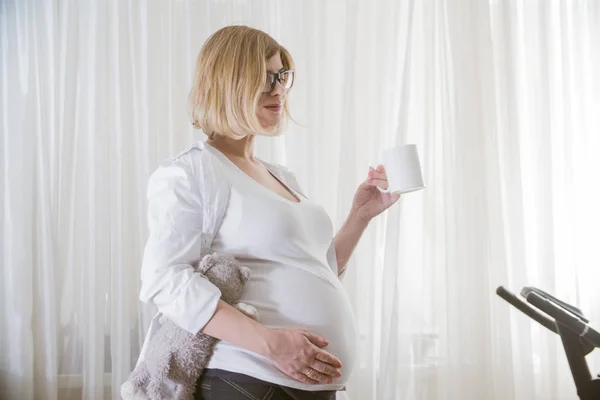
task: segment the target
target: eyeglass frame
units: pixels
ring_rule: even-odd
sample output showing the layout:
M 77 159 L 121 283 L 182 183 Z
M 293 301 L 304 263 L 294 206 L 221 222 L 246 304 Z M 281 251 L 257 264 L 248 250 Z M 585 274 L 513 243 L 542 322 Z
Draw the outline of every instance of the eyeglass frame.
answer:
M 283 70 L 276 73 L 271 72 L 267 70 L 267 75 L 272 75 L 276 78 L 273 82 L 272 86 L 269 91 L 263 92 L 261 93 L 264 94 L 268 94 L 272 92 L 275 88 L 276 84 L 276 81 L 280 83 L 284 89 L 286 91 L 290 90 L 293 86 L 295 79 L 295 70 L 293 69 L 289 69 L 287 70 Z M 291 72 L 293 76 L 292 80 L 292 84 L 289 88 L 285 88 L 283 83 L 282 80 L 281 75 L 285 73 L 288 73 Z

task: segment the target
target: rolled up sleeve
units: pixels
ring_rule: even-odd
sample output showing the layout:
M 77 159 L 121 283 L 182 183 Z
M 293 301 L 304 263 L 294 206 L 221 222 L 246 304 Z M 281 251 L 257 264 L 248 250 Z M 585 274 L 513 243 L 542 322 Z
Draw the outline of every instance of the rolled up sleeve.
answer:
M 184 156 L 169 164 L 158 168 L 149 179 L 147 194 L 148 200 L 148 219 L 149 237 L 145 247 L 141 273 L 141 284 L 140 301 L 154 303 L 159 312 L 190 333 L 196 334 L 206 325 L 215 312 L 221 293 L 215 285 L 194 271 L 193 264 L 199 261 L 202 254 L 202 241 L 207 239 L 202 234 L 203 207 L 202 194 L 199 189 L 198 178 L 191 167 L 191 161 Z

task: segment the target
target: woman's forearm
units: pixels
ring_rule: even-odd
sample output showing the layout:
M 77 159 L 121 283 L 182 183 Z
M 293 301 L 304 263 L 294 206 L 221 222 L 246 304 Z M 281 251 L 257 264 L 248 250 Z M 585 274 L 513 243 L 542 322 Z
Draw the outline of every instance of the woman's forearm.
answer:
M 269 329 L 252 319 L 248 317 L 238 310 L 225 302 L 220 300 L 213 316 L 201 331 L 203 333 L 218 339 L 223 340 L 261 355 L 267 356 L 269 350 L 267 345 Z
M 368 225 L 369 221 L 361 218 L 351 212 L 350 214 L 342 226 L 334 237 L 334 245 L 336 252 L 336 256 L 338 267 L 338 275 L 341 275 L 344 271 L 349 260 L 361 237 Z
M 316 383 L 332 383 L 332 379 L 340 376 L 341 361 L 324 349 L 328 344 L 327 340 L 301 328 L 268 328 L 255 321 L 228 304 L 220 300 L 213 316 L 200 332 L 228 342 L 251 351 L 271 360 L 274 366 L 287 375 L 301 382 L 309 384 Z M 311 374 L 310 369 L 315 369 L 317 375 Z

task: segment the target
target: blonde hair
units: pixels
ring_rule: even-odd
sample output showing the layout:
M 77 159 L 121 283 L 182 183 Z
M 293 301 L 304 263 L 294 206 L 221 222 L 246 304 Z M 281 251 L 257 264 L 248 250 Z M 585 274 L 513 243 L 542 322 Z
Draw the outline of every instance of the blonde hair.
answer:
M 263 90 L 266 77 L 266 61 L 276 54 L 280 54 L 282 63 L 285 69 L 294 69 L 293 59 L 287 50 L 265 32 L 245 26 L 229 26 L 219 30 L 210 36 L 203 46 L 197 58 L 194 80 L 188 101 L 190 118 L 194 127 L 202 130 L 211 138 L 218 134 L 237 139 L 253 134 L 277 135 L 281 132 L 283 124 L 273 127 L 262 127 L 257 116 L 257 105 Z M 283 104 L 283 122 L 289 118 L 287 95 Z

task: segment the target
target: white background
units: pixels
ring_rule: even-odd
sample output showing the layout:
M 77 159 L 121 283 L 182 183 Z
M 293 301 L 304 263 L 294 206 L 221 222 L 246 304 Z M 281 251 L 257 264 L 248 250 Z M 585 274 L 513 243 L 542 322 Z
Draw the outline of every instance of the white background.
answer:
M 290 166 L 310 196 L 325 206 L 338 228 L 348 213 L 354 191 L 387 146 L 417 143 L 428 189 L 403 196 L 399 204 L 371 224 L 351 261 L 345 285 L 351 297 L 361 335 L 359 360 L 347 392 L 352 399 L 573 399 L 575 391 L 558 337 L 531 322 L 493 294 L 499 284 L 518 292 L 523 285 L 535 285 L 581 307 L 591 320 L 600 318 L 600 189 L 600 4 L 595 1 L 442 0 L 316 1 L 185 0 L 73 1 L 0 0 L 0 189 L 0 343 L 1 393 L 9 399 L 117 399 L 119 386 L 131 370 L 152 311 L 138 302 L 140 257 L 146 237 L 146 179 L 162 159 L 174 155 L 203 134 L 192 130 L 186 115 L 186 102 L 196 55 L 210 33 L 233 22 L 265 30 L 290 50 L 297 64 L 297 78 L 291 99 L 294 119 L 284 137 L 259 142 L 258 156 Z M 589 359 L 595 373 L 600 372 L 598 356 Z

